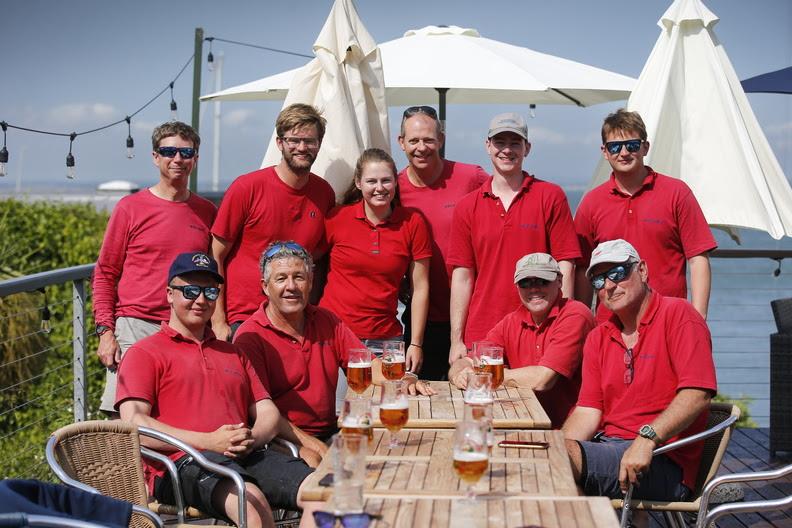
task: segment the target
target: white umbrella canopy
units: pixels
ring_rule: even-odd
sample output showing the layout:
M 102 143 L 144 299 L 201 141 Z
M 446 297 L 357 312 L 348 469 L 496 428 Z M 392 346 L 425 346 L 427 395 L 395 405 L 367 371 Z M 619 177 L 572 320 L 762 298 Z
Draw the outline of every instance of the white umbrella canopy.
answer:
M 425 103 L 437 99 L 437 88 L 448 88 L 446 101 L 454 103 L 574 104 L 585 106 L 627 98 L 635 82 L 633 78 L 529 49 L 481 37 L 476 30 L 456 27 L 427 26 L 421 29 L 407 31 L 402 38 L 389 41 L 380 45 L 388 105 L 404 105 Z M 289 87 L 289 80 L 299 70 L 291 70 L 204 96 L 200 100 L 275 100 L 284 98 Z
M 388 119 L 380 53 L 375 42 L 362 23 L 352 0 L 336 0 L 326 21 L 313 46 L 316 57 L 290 77 L 290 87 L 284 102 L 284 107 L 294 103 L 314 104 L 327 120 L 326 133 L 312 171 L 321 176 L 333 186 L 337 196 L 341 195 L 350 183 L 358 157 L 366 148 L 375 147 L 390 151 Z M 261 167 L 273 165 L 280 161 L 282 153 L 277 149 L 274 131 Z
M 658 23 L 661 33 L 646 63 L 627 104 L 628 110 L 639 112 L 645 122 L 651 147 L 645 161 L 657 171 L 681 179 L 691 187 L 710 225 L 726 230 L 738 242 L 738 227 L 765 231 L 776 239 L 792 235 L 792 190 L 752 110 L 724 48 L 712 29 L 719 19 L 698 0 L 675 0 Z M 601 158 L 591 182 L 591 188 L 605 181 L 611 170 L 607 162 Z

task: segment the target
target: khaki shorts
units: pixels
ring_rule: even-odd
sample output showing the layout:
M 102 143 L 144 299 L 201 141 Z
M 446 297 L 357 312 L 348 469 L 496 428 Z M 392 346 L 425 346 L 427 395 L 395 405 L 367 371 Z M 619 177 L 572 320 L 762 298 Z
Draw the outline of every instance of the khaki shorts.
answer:
M 147 320 L 130 317 L 119 317 L 116 321 L 114 334 L 119 345 L 122 357 L 130 347 L 138 341 L 155 333 L 160 330 L 160 323 Z M 100 410 L 110 413 L 117 412 L 115 408 L 116 378 L 116 374 L 115 370 L 107 369 L 106 376 L 106 383 L 100 406 Z

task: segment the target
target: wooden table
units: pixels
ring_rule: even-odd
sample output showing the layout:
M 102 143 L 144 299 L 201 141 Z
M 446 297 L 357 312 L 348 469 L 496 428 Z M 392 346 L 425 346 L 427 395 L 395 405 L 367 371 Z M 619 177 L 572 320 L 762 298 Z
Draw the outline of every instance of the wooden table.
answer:
M 371 494 L 406 497 L 461 496 L 465 494 L 466 487 L 458 478 L 452 466 L 453 454 L 453 429 L 423 429 L 403 430 L 399 436 L 405 447 L 388 450 L 387 432 L 377 429 L 367 459 L 367 470 L 364 492 L 366 496 Z M 505 498 L 516 495 L 537 496 L 578 496 L 562 433 L 558 431 L 512 431 L 496 430 L 488 471 L 474 487 L 476 493 L 488 498 Z M 319 486 L 319 481 L 332 470 L 332 456 L 326 456 L 315 472 L 308 476 L 302 487 L 301 500 L 326 501 L 332 496 L 332 487 Z M 497 448 L 497 443 L 502 439 L 546 441 L 551 445 L 548 449 Z
M 410 417 L 406 428 L 454 428 L 464 415 L 464 403 L 462 391 L 448 382 L 428 382 L 437 393 L 432 396 L 408 396 Z M 551 421 L 531 389 L 510 387 L 498 389 L 493 407 L 493 427 L 497 429 L 551 429 Z M 370 398 L 375 405 L 373 415 L 374 427 L 382 427 L 376 405 L 381 396 L 381 387 L 372 385 L 363 395 Z M 350 390 L 347 395 L 348 398 L 354 398 L 359 396 Z
M 515 528 L 532 526 L 548 528 L 618 528 L 619 522 L 609 499 L 602 497 L 565 497 L 561 498 L 539 497 L 512 497 L 488 499 L 479 499 L 473 504 L 468 504 L 453 496 L 402 498 L 379 496 L 366 496 L 364 508 L 366 512 L 381 515 L 382 519 L 372 523 L 371 528 L 461 527 L 472 528 L 499 527 Z

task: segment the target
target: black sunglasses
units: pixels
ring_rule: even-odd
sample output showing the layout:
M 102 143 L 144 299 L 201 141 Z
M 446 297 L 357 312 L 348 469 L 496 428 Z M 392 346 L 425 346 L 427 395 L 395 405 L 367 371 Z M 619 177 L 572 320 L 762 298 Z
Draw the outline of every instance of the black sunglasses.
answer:
M 169 286 L 173 289 L 181 291 L 184 297 L 189 300 L 196 300 L 202 292 L 208 301 L 215 301 L 219 296 L 219 287 L 203 287 L 196 285 L 182 285 L 180 286 L 174 285 Z
M 532 277 L 528 277 L 530 278 L 525 278 L 518 281 L 518 287 L 522 288 L 543 287 L 549 285 L 552 281 L 544 279 Z
M 605 286 L 606 278 L 615 283 L 621 282 L 628 277 L 636 262 L 625 262 L 627 263 L 620 264 L 611 268 L 604 273 L 591 277 L 591 284 L 596 291 L 600 290 Z
M 182 159 L 192 159 L 196 154 L 196 149 L 191 147 L 176 147 L 166 146 L 164 147 L 159 147 L 157 151 L 159 155 L 168 158 L 174 158 L 178 152 Z
M 278 253 L 285 249 L 290 250 L 297 252 L 301 254 L 307 254 L 307 251 L 300 245 L 294 242 L 285 242 L 276 244 L 265 251 L 264 255 L 264 259 L 266 260 L 270 259 Z
M 403 120 L 413 116 L 417 114 L 425 114 L 434 119 L 438 118 L 436 110 L 432 106 L 420 105 L 418 106 L 413 106 L 409 107 L 404 111 L 403 116 Z
M 634 153 L 640 150 L 643 140 L 637 139 L 630 139 L 632 140 L 616 141 L 605 142 L 605 147 L 608 153 L 612 155 L 616 155 L 620 153 L 624 145 L 629 153 Z
M 367 528 L 373 519 L 382 519 L 381 515 L 365 513 L 366 512 L 358 513 L 337 514 L 332 512 L 322 511 L 314 511 L 313 516 L 318 528 L 332 528 L 336 525 L 336 521 L 339 520 L 344 528 Z

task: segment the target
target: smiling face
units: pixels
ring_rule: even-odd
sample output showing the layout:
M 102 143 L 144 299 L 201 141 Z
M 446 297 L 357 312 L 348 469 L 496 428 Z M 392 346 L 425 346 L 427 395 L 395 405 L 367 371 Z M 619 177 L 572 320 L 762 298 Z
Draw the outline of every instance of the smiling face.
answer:
M 217 280 L 209 274 L 201 272 L 194 272 L 181 275 L 173 278 L 167 289 L 167 299 L 172 311 L 171 316 L 172 323 L 176 320 L 180 324 L 191 331 L 195 331 L 204 327 L 211 317 L 215 309 L 216 301 L 209 301 L 202 292 L 195 300 L 187 299 L 182 291 L 169 287 L 174 286 L 195 285 L 203 287 L 218 287 Z
M 383 161 L 369 161 L 363 167 L 360 178 L 355 183 L 356 187 L 361 191 L 364 201 L 370 208 L 377 209 L 384 207 L 389 207 L 395 195 L 396 185 L 396 177 L 390 164 Z
M 316 159 L 321 145 L 316 125 L 305 125 L 295 127 L 285 132 L 282 138 L 277 138 L 276 143 L 278 148 L 282 153 L 282 157 L 284 161 L 292 171 L 299 174 L 304 173 L 308 173 Z
M 561 277 L 559 274 L 556 279 L 552 281 L 544 281 L 534 278 L 525 279 L 520 281 L 518 285 L 518 291 L 522 303 L 531 314 L 535 323 L 540 324 L 547 316 L 559 297 L 561 290 Z M 521 284 L 526 287 L 520 287 Z
M 403 133 L 399 138 L 399 143 L 407 158 L 410 165 L 418 172 L 432 169 L 442 162 L 439 153 L 444 141 L 444 135 L 439 132 L 438 123 L 432 118 L 425 114 L 418 113 L 404 120 Z
M 189 181 L 189 176 L 196 164 L 198 159 L 197 151 L 193 158 L 189 159 L 182 158 L 181 154 L 177 152 L 173 158 L 169 158 L 161 155 L 155 150 L 153 153 L 153 161 L 160 171 L 160 180 L 176 188 L 186 188 Z M 158 147 L 175 147 L 180 148 L 187 147 L 194 148 L 193 142 L 178 135 L 163 138 L 159 142 Z
M 269 307 L 283 317 L 289 319 L 302 314 L 307 306 L 312 284 L 312 274 L 307 270 L 305 261 L 297 257 L 275 258 L 267 263 L 267 277 L 262 282 L 262 289 L 269 299 Z
M 604 285 L 597 293 L 598 301 L 606 306 L 610 310 L 618 315 L 631 311 L 637 311 L 648 292 L 648 270 L 645 260 L 632 266 L 629 275 L 619 282 L 614 282 L 606 277 Z M 591 276 L 596 276 L 604 273 L 620 263 L 601 263 L 592 270 Z
M 486 141 L 486 147 L 495 172 L 501 175 L 506 176 L 521 174 L 523 159 L 529 154 L 531 145 L 526 140 L 516 133 L 510 132 L 502 132 L 494 136 Z
M 634 174 L 644 169 L 644 158 L 647 154 L 649 149 L 649 141 L 643 141 L 639 150 L 633 153 L 629 152 L 624 145 L 617 154 L 610 154 L 603 144 L 601 148 L 604 156 L 616 174 Z M 640 136 L 638 132 L 627 130 L 620 130 L 616 129 L 607 133 L 606 138 L 606 143 L 613 141 L 622 141 L 636 139 L 640 140 Z

